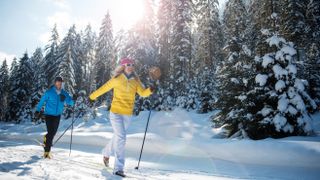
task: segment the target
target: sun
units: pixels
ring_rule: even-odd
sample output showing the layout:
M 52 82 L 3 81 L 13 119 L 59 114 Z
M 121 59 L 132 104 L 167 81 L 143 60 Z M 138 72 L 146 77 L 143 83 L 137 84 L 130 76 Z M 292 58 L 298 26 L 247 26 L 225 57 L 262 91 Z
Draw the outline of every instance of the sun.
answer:
M 115 30 L 124 29 L 128 29 L 133 26 L 136 22 L 143 17 L 144 13 L 144 7 L 143 0 L 109 0 L 107 6 L 110 13 L 113 25 Z

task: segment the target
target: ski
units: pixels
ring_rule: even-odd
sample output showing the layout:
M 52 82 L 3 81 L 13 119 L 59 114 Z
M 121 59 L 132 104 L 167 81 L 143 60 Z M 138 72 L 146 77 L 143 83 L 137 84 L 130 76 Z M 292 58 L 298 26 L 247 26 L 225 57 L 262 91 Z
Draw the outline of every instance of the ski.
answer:
M 35 142 L 42 147 L 45 147 L 45 144 L 41 142 L 37 139 L 34 139 Z

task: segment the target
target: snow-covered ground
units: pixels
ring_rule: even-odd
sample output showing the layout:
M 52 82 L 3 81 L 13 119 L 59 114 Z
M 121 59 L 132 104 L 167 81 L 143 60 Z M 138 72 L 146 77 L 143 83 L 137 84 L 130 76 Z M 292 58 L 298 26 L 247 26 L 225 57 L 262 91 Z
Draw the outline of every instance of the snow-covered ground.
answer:
M 136 179 L 320 179 L 320 113 L 313 116 L 316 135 L 311 137 L 294 137 L 279 139 L 268 139 L 257 141 L 250 140 L 224 139 L 214 138 L 217 131 L 210 127 L 209 117 L 215 113 L 203 114 L 177 109 L 171 112 L 152 112 L 149 129 L 139 170 L 134 169 L 137 163 L 147 118 L 149 112 L 141 112 L 139 116 L 134 118 L 128 132 L 127 147 L 127 159 L 125 171 L 129 174 L 129 178 Z M 116 178 L 103 167 L 100 152 L 103 147 L 111 138 L 112 130 L 107 117 L 108 112 L 102 106 L 98 111 L 98 118 L 85 121 L 81 119 L 76 121 L 73 137 L 73 150 L 70 158 L 69 151 L 70 131 L 66 134 L 52 150 L 53 156 L 51 160 L 41 159 L 42 149 L 34 139 L 40 140 L 45 131 L 45 125 L 17 124 L 0 123 L 0 179 L 112 179 Z M 71 119 L 62 121 L 57 136 L 70 124 Z

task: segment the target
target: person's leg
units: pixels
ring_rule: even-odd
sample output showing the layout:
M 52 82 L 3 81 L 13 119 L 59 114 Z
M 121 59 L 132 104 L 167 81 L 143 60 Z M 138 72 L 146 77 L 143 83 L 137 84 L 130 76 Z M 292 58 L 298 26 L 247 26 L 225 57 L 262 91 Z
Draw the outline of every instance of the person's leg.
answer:
M 59 127 L 60 121 L 61 116 L 56 116 L 55 118 L 54 116 L 54 121 L 53 128 L 54 126 L 53 136 L 51 141 L 51 145 L 52 147 L 52 143 L 55 136 Z
M 125 130 L 127 134 L 127 129 L 128 129 L 131 122 L 132 116 L 124 116 L 126 115 L 123 116 L 125 129 Z
M 124 116 L 116 114 L 112 114 L 110 117 L 110 121 L 113 128 L 114 134 L 114 139 L 113 143 L 115 158 L 114 172 L 121 171 L 123 171 L 124 166 L 125 162 L 125 153 L 126 133 L 126 128 L 125 124 L 127 124 L 128 127 L 128 119 L 125 120 Z
M 46 123 L 47 129 L 47 133 L 45 137 L 46 138 L 45 145 L 45 152 L 50 152 L 52 144 L 53 139 L 57 131 L 59 125 L 60 117 L 61 116 L 55 117 L 57 116 L 46 116 Z
M 53 125 L 52 116 L 46 116 L 45 119 L 47 130 L 47 134 L 45 136 L 45 145 L 44 143 L 45 147 L 44 148 L 45 152 L 49 152 L 50 150 L 51 144 L 49 143 L 53 133 L 54 129 L 53 130 Z
M 113 134 L 111 139 L 110 140 L 102 150 L 102 152 L 103 156 L 109 158 L 109 157 L 114 155 L 114 143 L 115 135 Z M 110 111 L 109 118 L 111 124 L 111 119 L 114 119 L 115 118 L 115 114 L 114 114 L 111 112 Z M 112 124 L 111 125 L 112 127 Z
M 114 155 L 114 135 L 113 135 L 109 142 L 107 144 L 104 148 L 102 152 L 102 153 L 104 156 L 105 157 L 109 157 Z
M 53 144 L 53 140 L 56 134 L 59 127 L 60 121 L 60 117 L 62 116 L 56 116 L 58 117 L 54 117 L 54 121 L 53 128 L 54 126 L 53 136 L 51 140 L 50 149 L 50 151 Z
M 109 157 L 114 155 L 114 141 L 115 137 L 113 136 L 115 136 L 114 134 L 106 146 L 103 148 L 102 153 L 104 157 Z M 124 118 L 124 122 L 125 130 L 127 130 L 130 124 L 131 120 L 131 116 L 123 116 Z M 117 117 L 115 117 L 116 115 L 112 113 L 110 113 L 109 119 L 114 119 Z
M 123 115 L 122 117 L 124 126 L 124 130 L 125 138 L 123 147 L 123 151 L 121 152 L 121 156 L 124 157 L 120 160 L 122 160 L 122 164 L 123 164 L 121 168 L 119 169 L 123 171 L 123 169 L 125 165 L 125 152 L 126 140 L 127 130 L 131 122 L 131 116 L 129 116 Z

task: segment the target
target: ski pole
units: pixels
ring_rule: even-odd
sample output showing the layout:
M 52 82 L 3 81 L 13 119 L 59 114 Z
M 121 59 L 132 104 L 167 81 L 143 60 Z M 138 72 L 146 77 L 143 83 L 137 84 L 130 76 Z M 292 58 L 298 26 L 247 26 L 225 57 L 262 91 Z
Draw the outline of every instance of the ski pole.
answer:
M 73 127 L 74 122 L 79 118 L 76 118 L 73 116 L 72 122 L 65 130 L 58 138 L 53 144 L 52 146 L 54 146 L 64 135 L 67 131 L 68 130 L 72 127 Z
M 147 130 L 148 130 L 148 126 L 151 114 L 151 110 L 150 108 L 149 113 L 146 126 L 144 136 L 142 145 L 141 149 L 138 163 L 137 167 L 134 168 L 137 169 L 138 171 L 140 163 L 140 162 L 142 155 L 144 144 L 146 136 Z
M 71 126 L 72 124 L 71 129 L 71 134 L 70 145 L 69 158 L 71 154 L 72 144 L 73 130 L 73 123 L 75 122 L 72 122 Z M 73 120 L 75 117 L 75 112 L 73 112 Z

